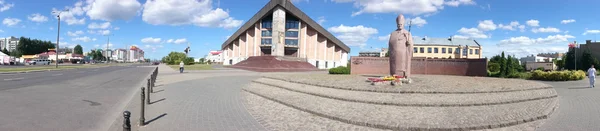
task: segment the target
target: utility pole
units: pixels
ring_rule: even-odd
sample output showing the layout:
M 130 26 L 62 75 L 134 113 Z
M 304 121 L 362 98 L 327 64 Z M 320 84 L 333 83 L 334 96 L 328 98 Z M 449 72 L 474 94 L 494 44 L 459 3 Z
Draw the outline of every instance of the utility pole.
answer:
M 59 48 L 60 32 L 60 15 L 62 12 L 69 11 L 67 8 L 66 10 L 55 12 L 52 13 L 59 13 L 57 14 L 58 22 L 57 37 L 57 42 L 55 50 L 56 54 L 54 55 L 56 56 L 55 59 L 56 57 L 55 63 L 55 67 L 58 68 L 59 59 L 58 58 L 59 52 Z
M 411 30 L 412 24 L 412 18 L 409 22 L 409 27 L 408 32 L 412 31 Z
M 107 59 L 107 63 L 110 63 L 110 57 L 111 55 L 112 57 L 112 53 L 110 53 L 110 56 L 108 51 L 109 50 L 110 36 L 113 34 L 106 34 L 108 35 L 104 35 L 107 36 L 106 52 L 106 56 L 105 56 Z

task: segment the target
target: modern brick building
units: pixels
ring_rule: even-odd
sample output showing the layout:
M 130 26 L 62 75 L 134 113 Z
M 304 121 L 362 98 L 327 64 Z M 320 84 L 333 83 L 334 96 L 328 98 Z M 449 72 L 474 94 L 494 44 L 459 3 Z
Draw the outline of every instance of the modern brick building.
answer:
M 223 58 L 223 65 L 233 65 L 246 59 L 252 56 L 272 56 L 293 57 L 303 59 L 320 69 L 326 69 L 346 65 L 348 61 L 348 53 L 351 49 L 338 39 L 296 7 L 288 0 L 272 0 L 259 11 L 229 38 L 222 44 Z

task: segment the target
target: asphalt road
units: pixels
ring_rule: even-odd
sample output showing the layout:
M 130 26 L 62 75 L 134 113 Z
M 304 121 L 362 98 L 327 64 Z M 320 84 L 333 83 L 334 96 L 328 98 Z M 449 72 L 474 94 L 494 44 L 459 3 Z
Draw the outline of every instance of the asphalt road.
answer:
M 110 67 L 54 71 L 11 74 L 0 74 L 0 115 L 0 131 L 22 131 L 55 130 L 84 131 L 106 130 L 114 121 L 116 117 L 122 117 L 120 114 L 130 100 L 135 96 L 140 96 L 134 92 L 139 90 L 153 68 L 146 67 L 126 66 L 114 66 Z
M 559 107 L 546 121 L 537 131 L 596 131 L 600 129 L 600 90 L 598 82 L 596 82 L 596 88 L 589 88 L 589 79 L 585 78 L 584 80 L 563 82 L 543 82 L 554 86 L 559 96 Z M 596 81 L 600 80 L 597 76 Z

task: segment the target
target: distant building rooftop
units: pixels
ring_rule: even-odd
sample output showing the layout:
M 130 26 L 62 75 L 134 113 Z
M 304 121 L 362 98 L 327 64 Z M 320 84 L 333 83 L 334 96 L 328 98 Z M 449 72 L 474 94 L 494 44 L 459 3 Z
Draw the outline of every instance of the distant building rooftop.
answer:
M 421 37 L 413 37 L 413 41 L 415 45 L 457 45 L 455 46 L 461 45 L 476 46 L 480 46 L 478 42 L 477 41 L 472 39 L 456 38 L 439 38 Z

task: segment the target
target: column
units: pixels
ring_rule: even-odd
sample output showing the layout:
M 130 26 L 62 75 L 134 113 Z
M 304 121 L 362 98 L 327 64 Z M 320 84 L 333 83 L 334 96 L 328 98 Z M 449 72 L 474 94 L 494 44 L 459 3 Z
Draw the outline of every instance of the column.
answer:
M 272 32 L 272 41 L 273 45 L 272 46 L 272 53 L 270 53 L 274 56 L 284 56 L 285 33 L 285 17 L 286 13 L 284 9 L 283 8 L 278 6 L 274 9 L 273 13 Z

